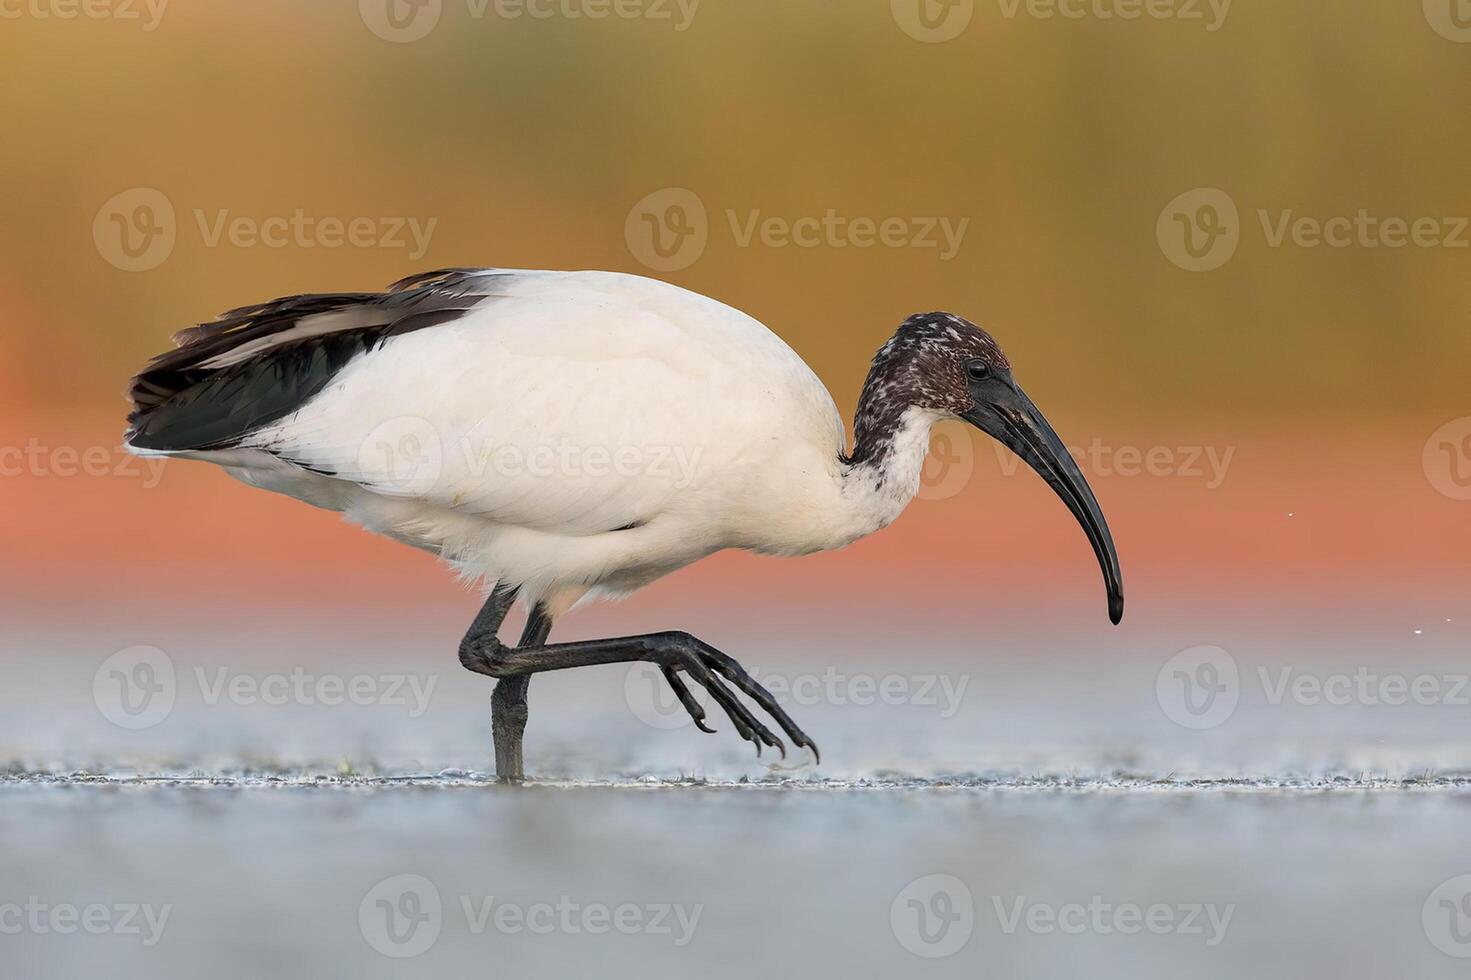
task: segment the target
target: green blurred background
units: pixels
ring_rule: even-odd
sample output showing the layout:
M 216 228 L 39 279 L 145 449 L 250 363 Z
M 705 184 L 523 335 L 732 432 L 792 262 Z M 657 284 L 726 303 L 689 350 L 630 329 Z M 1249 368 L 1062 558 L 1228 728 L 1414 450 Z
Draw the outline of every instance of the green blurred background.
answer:
M 1454 410 L 1463 402 L 1471 344 L 1468 233 L 1459 248 L 1270 248 L 1255 212 L 1419 218 L 1471 214 L 1471 48 L 1438 35 L 1417 2 L 1362 4 L 1305 1 L 1232 4 L 1223 21 L 1201 0 L 1164 19 L 1043 18 L 982 1 L 955 39 L 927 44 L 908 35 L 886 0 L 706 0 L 682 11 L 672 0 L 631 4 L 642 16 L 591 19 L 599 0 L 533 7 L 414 6 L 394 0 L 401 17 L 439 17 L 426 38 L 395 44 L 375 35 L 354 3 L 170 3 L 157 19 L 137 0 L 138 20 L 20 16 L 0 23 L 7 83 L 0 95 L 6 228 L 0 239 L 12 396 L 75 407 L 80 390 L 111 389 L 173 329 L 231 306 L 284 292 L 376 287 L 419 268 L 460 264 L 646 271 L 628 249 L 623 222 L 633 204 L 660 187 L 688 187 L 710 208 L 710 244 L 698 262 L 667 277 L 745 308 L 791 340 L 846 403 L 855 397 L 866 357 L 905 314 L 950 307 L 994 328 L 1027 375 L 1049 379 L 1053 402 L 1108 415 L 1309 415 L 1345 424 L 1390 413 Z M 725 210 L 794 218 L 830 209 L 847 216 L 970 218 L 960 253 L 944 262 L 932 248 L 738 247 Z M 429 250 L 418 262 L 397 248 L 207 247 L 194 215 L 287 216 L 300 207 L 309 215 L 438 218 Z M 1208 275 L 1177 269 L 1155 241 L 1156 216 L 1173 197 L 1196 186 L 1223 188 L 1242 210 L 1242 243 L 1234 260 Z M 113 194 L 139 185 L 160 189 L 178 210 L 179 242 L 165 263 L 146 273 L 119 272 L 92 245 L 93 216 Z

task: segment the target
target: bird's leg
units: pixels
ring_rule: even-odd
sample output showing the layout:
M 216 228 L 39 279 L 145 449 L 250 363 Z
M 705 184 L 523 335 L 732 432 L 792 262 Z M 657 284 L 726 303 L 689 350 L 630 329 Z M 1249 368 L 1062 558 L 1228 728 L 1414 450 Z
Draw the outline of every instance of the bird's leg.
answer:
M 522 740 L 528 715 L 527 694 L 529 675 L 499 678 L 492 696 L 492 732 L 495 751 L 497 777 L 504 782 L 517 782 L 524 778 Z M 488 598 L 461 643 L 461 660 L 468 668 L 485 673 L 464 659 L 466 649 L 503 649 L 498 638 L 498 631 L 518 593 L 518 588 L 497 586 Z M 538 646 L 544 644 L 551 628 L 551 620 L 539 604 L 530 614 L 519 644 Z
M 798 746 L 809 747 L 817 757 L 817 746 L 790 718 L 770 694 L 733 659 L 688 633 L 673 631 L 616 638 L 507 648 L 496 639 L 492 630 L 489 634 L 472 629 L 461 646 L 460 660 L 467 669 L 500 679 L 524 677 L 540 672 L 614 663 L 647 662 L 658 664 L 674 692 L 702 731 L 711 731 L 704 723 L 705 711 L 691 695 L 678 672 L 684 672 L 704 687 L 730 718 L 739 735 L 755 744 L 758 754 L 763 743 L 778 748 L 785 756 L 785 745 L 735 696 L 727 681 L 760 705 Z
M 523 755 L 523 736 L 528 717 L 527 692 L 531 676 L 523 674 L 499 679 L 492 694 L 492 730 L 498 779 L 503 782 L 521 782 L 524 778 Z M 542 646 L 547 641 L 552 623 L 543 606 L 538 603 L 529 616 L 518 644 L 518 648 Z

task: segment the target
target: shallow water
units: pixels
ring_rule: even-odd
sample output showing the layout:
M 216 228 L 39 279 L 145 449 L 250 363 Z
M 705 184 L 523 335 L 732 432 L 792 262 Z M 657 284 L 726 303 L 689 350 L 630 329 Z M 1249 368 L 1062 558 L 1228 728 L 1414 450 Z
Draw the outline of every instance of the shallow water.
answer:
M 344 636 L 340 625 L 131 624 L 125 634 L 51 622 L 11 632 L 0 651 L 8 682 L 0 692 L 0 953 L 8 975 L 155 977 L 555 975 L 680 976 L 1222 977 L 1255 974 L 1307 977 L 1463 976 L 1471 941 L 1471 709 L 1450 694 L 1464 664 L 1460 634 L 1379 642 L 1359 624 L 1328 635 L 1239 622 L 1206 637 L 1162 627 L 1118 637 L 1039 627 L 988 637 L 985 654 L 956 656 L 965 638 L 906 626 L 902 659 L 885 639 L 785 634 L 782 658 L 743 657 L 823 747 L 821 766 L 804 754 L 759 759 L 719 719 L 717 736 L 698 734 L 644 676 L 615 666 L 536 678 L 532 686 L 526 788 L 497 787 L 489 770 L 488 684 L 431 655 L 406 660 L 401 651 L 425 646 L 410 623 L 400 633 Z M 1234 708 L 1224 717 L 1184 713 L 1168 700 L 1176 653 L 1205 639 L 1229 648 L 1238 674 Z M 1438 702 L 1332 702 L 1272 694 L 1281 665 L 1297 676 L 1424 676 L 1443 680 Z M 117 652 L 134 643 L 164 652 L 168 671 L 141 678 L 168 697 L 119 713 Z M 755 627 L 727 630 L 723 646 L 758 650 Z M 386 686 L 406 675 L 417 676 L 421 698 Z M 373 697 L 333 699 L 358 679 Z
M 779 621 L 716 627 L 707 633 L 766 683 L 823 750 L 821 767 L 803 753 L 759 759 L 716 712 L 714 736 L 699 733 L 647 665 L 601 667 L 537 676 L 531 686 L 526 751 L 528 772 L 563 779 L 688 775 L 711 779 L 761 778 L 773 773 L 855 780 L 893 771 L 924 778 L 983 771 L 1108 776 L 1118 771 L 1213 778 L 1368 773 L 1396 778 L 1471 769 L 1471 687 L 1464 653 L 1471 631 L 1458 624 L 1412 633 L 1425 616 L 1409 612 L 1321 628 L 1322 615 L 1305 624 L 1182 612 L 1177 619 L 1210 623 L 1186 629 L 1168 622 L 1113 632 L 1064 624 L 1027 624 L 977 637 L 941 622 L 892 624 L 892 636 L 848 634 Z M 420 623 L 263 618 L 259 621 L 15 623 L 0 641 L 0 764 L 24 771 L 301 769 L 390 773 L 489 769 L 489 680 L 466 672 L 454 661 L 455 624 L 436 620 L 436 638 L 425 639 Z M 1194 717 L 1160 698 L 1202 667 L 1171 660 L 1203 643 L 1227 651 L 1237 679 L 1230 712 Z M 128 717 L 120 699 L 144 666 L 165 694 L 140 715 Z M 1434 683 L 1431 701 L 1378 696 L 1388 683 Z M 114 659 L 128 650 L 151 651 L 157 665 Z
M 1467 825 L 1471 796 L 1464 788 L 1158 788 L 1148 785 L 959 788 L 719 787 L 649 785 L 494 788 L 455 776 L 374 787 L 323 777 L 319 785 L 262 780 L 136 785 L 7 782 L 0 790 L 8 901 L 120 910 L 137 905 L 137 932 L 71 933 L 32 928 L 1 938 L 13 976 L 332 976 L 567 975 L 575 971 L 617 976 L 866 976 L 1149 977 L 1271 975 L 1309 977 L 1460 976 L 1466 965 L 1435 946 L 1462 947 L 1435 889 L 1470 868 Z

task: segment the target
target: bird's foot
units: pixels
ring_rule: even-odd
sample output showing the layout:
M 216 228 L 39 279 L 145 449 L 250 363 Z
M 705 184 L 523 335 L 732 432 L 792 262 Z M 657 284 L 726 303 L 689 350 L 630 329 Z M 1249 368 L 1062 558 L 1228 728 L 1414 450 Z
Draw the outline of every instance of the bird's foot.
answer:
M 727 681 L 754 701 L 773 718 L 796 746 L 809 748 L 820 763 L 820 753 L 815 743 L 796 724 L 768 691 L 750 676 L 736 660 L 688 633 L 670 632 L 648 637 L 654 650 L 650 659 L 659 665 L 666 680 L 699 729 L 707 733 L 715 731 L 705 724 L 706 710 L 691 693 L 680 674 L 686 673 L 707 690 L 714 701 L 721 706 L 742 738 L 753 743 L 759 757 L 763 745 L 777 748 L 785 759 L 786 745 L 767 728 L 727 685 Z
M 546 633 L 529 629 L 518 647 L 506 647 L 495 636 L 497 592 L 461 644 L 458 655 L 465 669 L 500 680 L 492 705 L 504 717 L 505 725 L 495 724 L 498 772 L 519 775 L 519 730 L 514 715 L 524 711 L 524 686 L 520 700 L 512 696 L 517 687 L 508 682 L 539 672 L 615 663 L 648 662 L 659 666 L 678 699 L 702 731 L 713 732 L 705 723 L 706 710 L 691 694 L 683 675 L 694 679 L 726 713 L 740 736 L 754 744 L 759 755 L 763 746 L 776 747 L 785 758 L 786 746 L 737 696 L 730 685 L 754 701 L 773 718 L 795 745 L 810 749 L 818 762 L 820 757 L 816 744 L 796 725 L 766 688 L 755 681 L 737 661 L 687 632 L 675 631 L 557 644 L 544 644 Z

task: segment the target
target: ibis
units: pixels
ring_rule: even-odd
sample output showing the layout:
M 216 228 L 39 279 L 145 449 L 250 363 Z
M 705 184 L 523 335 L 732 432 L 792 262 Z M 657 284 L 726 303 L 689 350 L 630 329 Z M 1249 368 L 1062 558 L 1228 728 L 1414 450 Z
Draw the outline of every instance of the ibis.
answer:
M 241 307 L 175 335 L 176 348 L 155 358 L 132 380 L 126 444 L 133 453 L 206 460 L 251 486 L 288 495 L 443 559 L 488 596 L 458 647 L 462 666 L 497 681 L 492 696 L 492 739 L 499 779 L 521 781 L 529 679 L 539 672 L 610 663 L 651 662 L 702 731 L 711 731 L 695 683 L 754 747 L 787 748 L 761 714 L 816 759 L 817 745 L 736 660 L 687 632 L 670 631 L 575 642 L 549 643 L 553 623 L 588 597 L 619 597 L 724 548 L 788 557 L 840 548 L 892 523 L 917 493 L 934 423 L 962 419 L 1008 446 L 1053 488 L 1083 527 L 1104 575 L 1110 621 L 1123 617 L 1121 571 L 1109 528 L 1089 485 L 1053 428 L 1019 386 L 1007 357 L 986 330 L 951 312 L 909 316 L 874 356 L 859 400 L 850 446 L 832 397 L 810 367 L 763 323 L 723 303 L 658 280 L 628 274 L 459 268 L 414 275 L 378 292 L 307 294 Z M 517 600 L 527 607 L 526 626 L 514 646 L 497 635 Z

